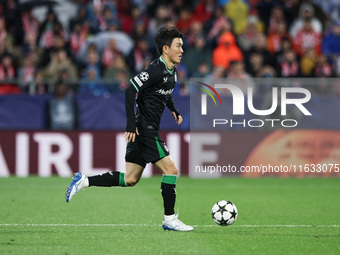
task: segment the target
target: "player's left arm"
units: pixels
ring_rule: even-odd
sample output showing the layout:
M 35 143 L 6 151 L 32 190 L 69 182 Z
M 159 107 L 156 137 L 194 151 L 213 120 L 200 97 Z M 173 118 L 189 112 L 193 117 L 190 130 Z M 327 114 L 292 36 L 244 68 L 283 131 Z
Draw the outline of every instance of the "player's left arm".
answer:
M 171 94 L 169 99 L 166 105 L 167 105 L 167 106 L 171 112 L 177 124 L 180 125 L 183 121 L 183 119 L 181 115 L 177 109 L 174 102 L 172 94 Z

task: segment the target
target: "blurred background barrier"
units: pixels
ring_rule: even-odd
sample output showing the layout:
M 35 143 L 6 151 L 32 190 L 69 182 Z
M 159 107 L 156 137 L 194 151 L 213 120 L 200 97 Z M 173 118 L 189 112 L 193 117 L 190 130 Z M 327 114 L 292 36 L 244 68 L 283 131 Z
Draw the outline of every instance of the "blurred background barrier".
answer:
M 324 130 L 277 130 L 272 132 L 266 131 L 246 131 L 204 132 L 164 131 L 160 133 L 168 147 L 181 175 L 188 175 L 194 178 L 219 178 L 224 176 L 259 177 L 340 177 L 340 131 Z M 26 177 L 30 175 L 37 175 L 41 177 L 48 177 L 52 175 L 67 177 L 78 171 L 90 175 L 117 170 L 125 172 L 125 163 L 124 159 L 126 142 L 123 137 L 123 132 L 109 131 L 67 131 L 63 132 L 45 131 L 0 131 L 0 177 L 6 177 L 13 175 L 20 177 Z M 149 177 L 161 173 L 149 163 L 144 172 L 143 177 Z
M 0 95 L 0 130 L 110 130 L 120 131 L 125 129 L 125 116 L 124 91 L 114 81 L 102 83 L 105 88 L 104 92 L 100 90 L 90 93 L 84 91 L 80 94 L 81 85 L 75 81 L 51 83 L 50 93 L 40 95 L 34 94 L 10 94 Z M 287 118 L 298 119 L 299 125 L 295 128 L 306 129 L 340 129 L 340 118 L 337 113 L 340 108 L 340 79 L 330 79 L 292 78 L 288 79 L 276 78 L 268 78 L 264 79 L 253 79 L 252 86 L 254 90 L 253 101 L 255 109 L 269 109 L 272 102 L 272 87 L 275 86 L 279 89 L 283 87 L 304 88 L 311 92 L 311 98 L 305 105 L 313 116 L 306 116 L 299 114 L 294 107 L 287 107 Z M 177 86 L 173 96 L 177 107 L 185 120 L 179 127 L 173 120 L 167 109 L 161 123 L 161 130 L 179 130 L 183 131 L 196 130 L 204 130 L 206 123 L 198 122 L 195 127 L 195 122 L 190 123 L 190 118 L 195 119 L 194 113 L 200 114 L 200 111 L 192 111 L 190 117 L 190 107 L 201 108 L 200 96 L 195 103 L 195 97 L 190 96 L 191 91 L 197 87 L 186 80 L 181 86 Z M 225 114 L 224 118 L 239 122 L 241 117 L 246 120 L 258 118 L 246 108 L 245 116 L 237 117 L 232 115 L 233 98 L 227 90 L 218 90 L 225 109 Z M 242 89 L 246 88 L 247 84 L 240 84 L 238 80 L 223 79 L 223 83 L 235 84 Z M 244 130 L 250 128 L 237 125 L 220 128 L 234 130 Z M 74 125 L 65 127 L 63 122 L 69 121 L 73 119 Z M 69 100 L 73 101 L 74 113 L 70 116 L 72 111 Z M 270 117 L 277 118 L 279 113 L 275 111 Z M 214 112 L 210 112 L 207 117 L 214 119 Z M 54 119 L 60 121 L 59 125 L 52 125 Z M 214 105 L 212 100 L 208 100 L 208 104 Z M 279 97 L 278 111 L 280 111 L 280 99 Z M 215 84 L 222 81 L 214 79 Z M 16 85 L 15 80 L 11 83 Z M 4 84 L 0 84 L 0 89 Z
M 33 174 L 42 177 L 48 177 L 52 175 L 57 175 L 63 177 L 73 176 L 73 172 L 80 171 L 88 175 L 99 174 L 104 172 L 117 170 L 125 172 L 125 151 L 126 143 L 123 136 L 124 132 L 104 131 L 81 132 L 77 131 L 60 132 L 38 131 L 0 131 L 0 177 L 6 177 L 13 175 L 20 177 L 26 177 Z M 188 153 L 189 133 L 185 132 L 160 132 L 172 154 L 173 158 L 180 170 L 180 174 L 188 175 Z M 149 177 L 160 172 L 149 164 L 143 173 L 143 177 Z

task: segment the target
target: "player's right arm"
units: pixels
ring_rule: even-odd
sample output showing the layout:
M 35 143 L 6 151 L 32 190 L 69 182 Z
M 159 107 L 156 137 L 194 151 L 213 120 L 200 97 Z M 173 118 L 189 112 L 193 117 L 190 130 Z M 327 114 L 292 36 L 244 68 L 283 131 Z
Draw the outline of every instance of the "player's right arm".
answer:
M 136 128 L 136 124 L 134 111 L 134 107 L 136 92 L 136 88 L 131 83 L 125 91 L 125 106 L 127 121 L 126 128 L 126 132 L 124 133 L 124 137 L 129 143 L 130 141 L 134 142 L 136 137 L 136 133 L 138 136 L 138 131 Z
M 135 99 L 136 93 L 142 91 L 146 88 L 155 84 L 161 79 L 161 72 L 158 67 L 153 66 L 149 65 L 146 69 L 131 79 L 130 80 L 130 84 L 125 91 L 125 105 L 127 121 L 126 130 L 124 137 L 127 141 L 135 142 L 136 135 L 139 135 L 136 125 L 135 115 L 134 110 Z

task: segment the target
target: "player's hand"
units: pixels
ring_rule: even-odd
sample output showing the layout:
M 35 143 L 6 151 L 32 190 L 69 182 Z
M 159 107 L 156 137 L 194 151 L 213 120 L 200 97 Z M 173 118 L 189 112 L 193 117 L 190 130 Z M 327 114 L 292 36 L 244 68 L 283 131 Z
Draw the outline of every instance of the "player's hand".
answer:
M 137 134 L 138 136 L 139 134 L 137 126 L 136 128 L 136 133 L 130 132 L 125 132 L 124 135 L 124 139 L 129 142 L 132 142 L 130 141 L 134 142 Z
M 183 119 L 181 115 L 178 115 L 178 118 L 175 112 L 171 112 L 177 124 L 180 125 L 182 123 Z

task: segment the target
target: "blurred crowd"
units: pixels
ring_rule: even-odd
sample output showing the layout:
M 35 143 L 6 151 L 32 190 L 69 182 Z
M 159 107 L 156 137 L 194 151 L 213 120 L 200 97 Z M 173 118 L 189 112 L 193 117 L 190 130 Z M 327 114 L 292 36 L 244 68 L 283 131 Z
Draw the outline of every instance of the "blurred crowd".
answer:
M 18 94 L 22 93 L 37 94 L 55 93 L 55 84 L 77 85 L 72 87 L 74 93 L 107 96 L 127 88 L 129 78 L 142 70 L 158 55 L 153 41 L 154 35 L 158 28 L 165 25 L 176 26 L 185 34 L 183 62 L 177 66 L 179 85 L 174 93 L 187 94 L 187 81 L 189 77 L 206 78 L 222 78 L 226 77 L 247 85 L 252 84 L 253 78 L 263 78 L 278 77 L 286 78 L 297 77 L 340 77 L 340 0 L 199 0 L 194 1 L 176 0 L 168 1 L 146 0 L 87 0 L 69 1 L 78 6 L 77 10 L 65 26 L 61 23 L 59 15 L 51 4 L 41 22 L 33 15 L 34 5 L 24 4 L 17 0 L 1 0 L 0 8 L 0 94 Z

